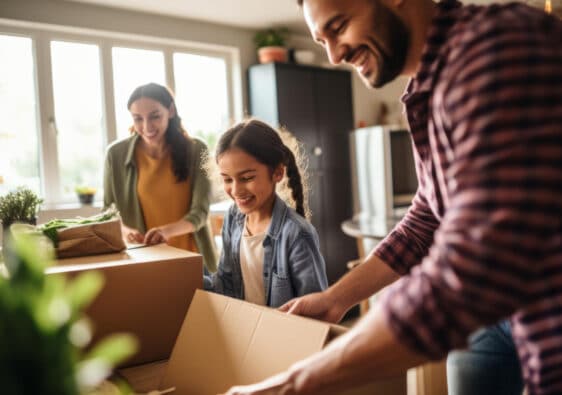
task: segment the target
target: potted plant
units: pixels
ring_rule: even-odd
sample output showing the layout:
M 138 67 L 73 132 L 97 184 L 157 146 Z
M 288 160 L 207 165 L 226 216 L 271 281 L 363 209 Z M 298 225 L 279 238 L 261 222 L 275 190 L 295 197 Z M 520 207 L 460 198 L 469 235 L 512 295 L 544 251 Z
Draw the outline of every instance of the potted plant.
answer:
M 0 220 L 2 223 L 2 245 L 3 247 L 9 232 L 9 227 L 14 223 L 26 223 L 35 225 L 39 206 L 43 201 L 29 188 L 22 186 L 14 190 L 9 192 L 5 195 L 0 197 Z
M 279 62 L 287 62 L 287 57 L 286 38 L 288 34 L 288 28 L 270 28 L 265 30 L 259 31 L 254 35 L 254 42 L 258 51 L 258 58 L 260 63 Z
M 96 188 L 95 188 L 88 186 L 76 186 L 75 191 L 81 204 L 92 204 L 93 202 L 94 196 L 96 192 Z
M 53 263 L 52 247 L 45 237 L 34 232 L 13 232 L 5 258 L 7 277 L 0 275 L 0 337 L 4 340 L 0 349 L 0 393 L 28 395 L 67 395 L 90 394 L 111 371 L 112 367 L 132 354 L 137 347 L 135 339 L 128 335 L 113 335 L 105 339 L 89 350 L 85 348 L 92 336 L 88 321 L 83 316 L 82 311 L 97 295 L 103 284 L 103 279 L 99 273 L 91 271 L 69 280 L 59 275 L 45 275 L 45 268 Z

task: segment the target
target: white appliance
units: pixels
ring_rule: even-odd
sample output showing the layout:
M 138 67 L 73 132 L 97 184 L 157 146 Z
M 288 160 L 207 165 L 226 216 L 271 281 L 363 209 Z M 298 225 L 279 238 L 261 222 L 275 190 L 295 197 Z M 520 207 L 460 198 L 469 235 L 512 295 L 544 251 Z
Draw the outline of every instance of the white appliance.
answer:
M 413 155 L 411 135 L 408 130 L 392 125 L 381 125 L 357 129 L 351 133 L 350 142 L 352 169 L 352 179 L 354 212 L 355 216 L 359 214 L 386 218 L 394 218 L 401 217 L 410 204 L 418 186 Z

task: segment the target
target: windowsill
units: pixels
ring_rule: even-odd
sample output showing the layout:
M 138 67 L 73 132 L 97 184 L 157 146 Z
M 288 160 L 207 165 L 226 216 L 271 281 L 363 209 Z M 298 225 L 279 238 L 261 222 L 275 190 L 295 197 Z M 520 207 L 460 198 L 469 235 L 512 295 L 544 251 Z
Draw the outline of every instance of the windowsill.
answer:
M 59 211 L 70 210 L 75 210 L 83 208 L 87 208 L 91 207 L 100 209 L 104 206 L 102 201 L 95 201 L 91 204 L 82 204 L 78 202 L 60 203 L 56 203 L 46 204 L 41 207 L 41 211 L 51 211 L 55 210 Z

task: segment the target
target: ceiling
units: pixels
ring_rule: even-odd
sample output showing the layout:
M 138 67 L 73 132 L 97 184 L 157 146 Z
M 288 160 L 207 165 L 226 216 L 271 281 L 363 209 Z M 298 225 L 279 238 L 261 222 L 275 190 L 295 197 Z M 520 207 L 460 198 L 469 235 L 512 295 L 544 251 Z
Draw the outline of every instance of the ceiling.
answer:
M 308 33 L 300 9 L 296 0 L 156 0 L 65 0 L 71 1 L 158 14 L 198 20 L 239 27 L 253 29 L 267 28 L 273 26 L 287 26 L 292 32 Z
M 180 0 L 65 0 L 111 7 L 199 20 L 221 24 L 253 29 L 259 29 L 274 26 L 286 26 L 293 32 L 307 34 L 307 29 L 296 0 Z M 562 16 L 562 0 L 551 0 L 554 12 Z M 521 0 L 544 9 L 544 0 Z M 492 2 L 488 0 L 466 0 L 464 3 L 487 4 Z M 508 0 L 498 0 L 502 2 Z

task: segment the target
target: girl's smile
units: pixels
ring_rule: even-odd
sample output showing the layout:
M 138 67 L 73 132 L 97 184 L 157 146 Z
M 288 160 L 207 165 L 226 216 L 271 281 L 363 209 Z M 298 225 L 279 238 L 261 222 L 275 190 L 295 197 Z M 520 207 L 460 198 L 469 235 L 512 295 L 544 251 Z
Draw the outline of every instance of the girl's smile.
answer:
M 270 217 L 275 196 L 275 190 L 276 184 L 283 178 L 283 167 L 279 166 L 273 173 L 268 167 L 249 154 L 237 148 L 232 148 L 220 155 L 218 159 L 218 164 L 223 181 L 224 189 L 228 196 L 233 199 L 241 212 L 247 215 L 252 219 L 262 219 Z

